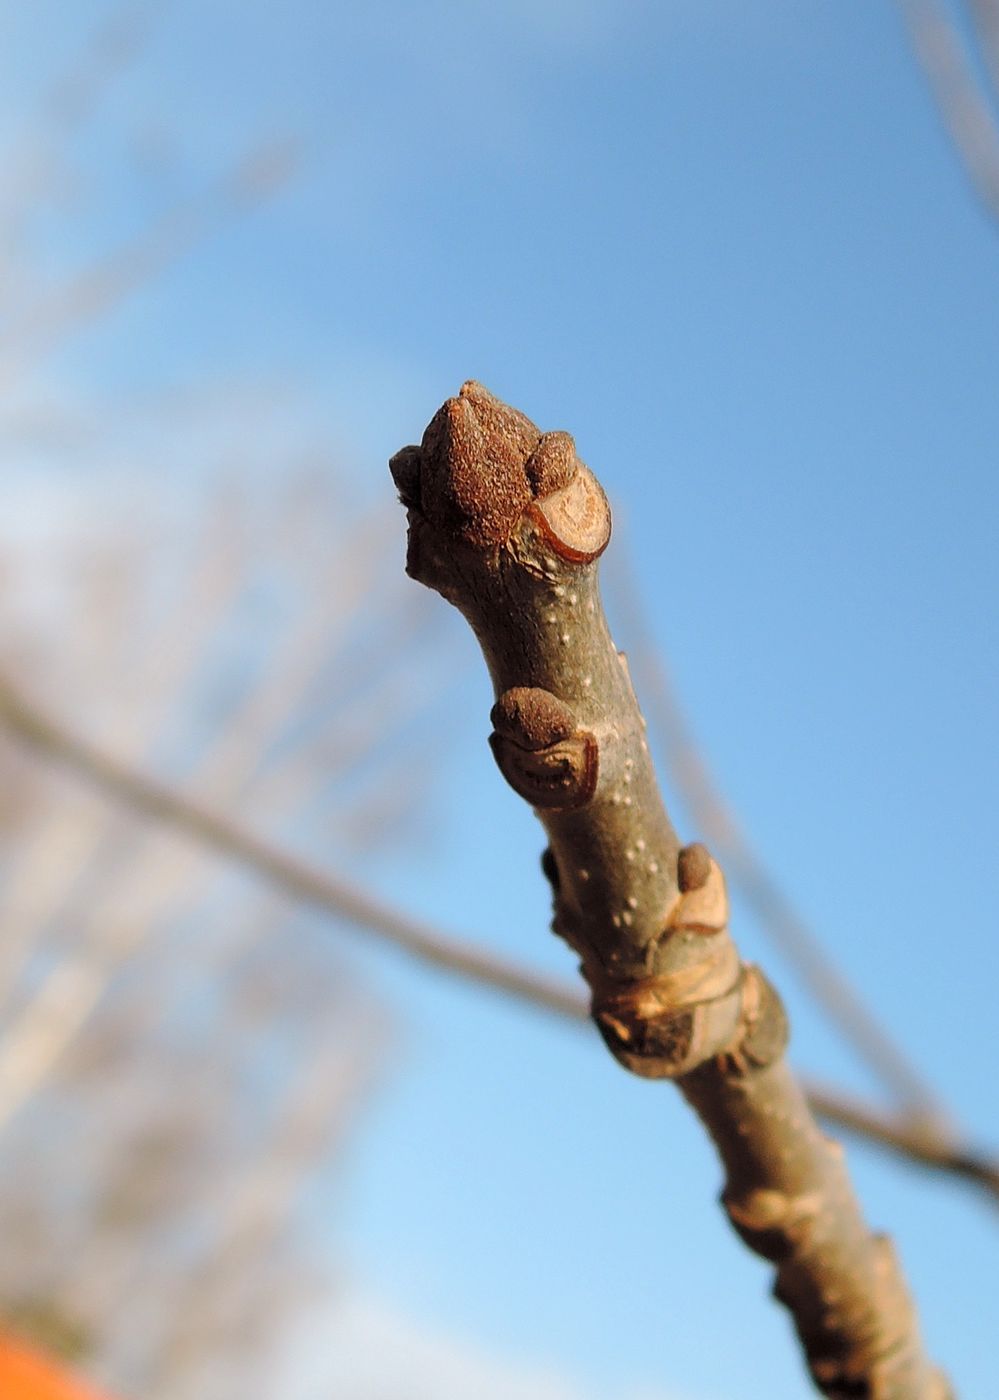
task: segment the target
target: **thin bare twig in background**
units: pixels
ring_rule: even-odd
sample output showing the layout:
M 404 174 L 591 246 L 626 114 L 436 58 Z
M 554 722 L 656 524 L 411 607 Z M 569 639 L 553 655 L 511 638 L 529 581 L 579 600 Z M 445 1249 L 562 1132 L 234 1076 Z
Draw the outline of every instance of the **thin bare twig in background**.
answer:
M 639 600 L 638 591 L 621 551 L 610 564 L 610 581 L 626 635 L 631 670 L 640 678 L 645 710 L 663 746 L 667 770 L 696 827 L 696 833 L 712 846 L 732 881 L 740 888 L 766 933 L 797 972 L 803 984 L 910 1116 L 946 1125 L 948 1115 L 923 1077 L 878 1021 L 834 963 L 767 868 L 720 795 L 677 702 L 662 653 L 652 644 L 650 629 Z
M 247 583 L 249 564 L 247 546 L 237 547 L 242 528 L 231 509 L 222 508 L 211 516 L 197 562 L 177 604 L 161 627 L 152 629 L 138 661 L 115 675 L 107 658 L 88 658 L 94 673 L 110 677 L 118 706 L 99 723 L 98 734 L 105 742 L 113 732 L 117 749 L 135 760 L 148 751 L 167 723 L 178 694 L 207 652 L 209 642 Z M 106 856 L 114 834 L 108 830 L 102 814 L 68 801 L 42 810 L 0 897 L 0 916 L 10 931 L 0 947 L 0 1005 L 8 999 L 39 928 L 49 921 L 85 868 Z
M 224 1015 L 249 980 L 239 963 L 253 919 L 246 882 L 228 880 L 211 853 L 90 794 L 77 806 L 71 780 L 52 779 L 8 749 L 10 784 L 1 816 L 6 906 L 0 913 L 13 983 L 5 1028 L 37 1032 L 32 1108 L 4 1133 L 2 1310 L 44 1345 L 66 1341 L 45 1319 L 81 1324 L 76 1342 L 91 1368 L 107 1367 L 119 1340 L 139 1367 L 137 1385 L 121 1386 L 114 1370 L 101 1377 L 115 1393 L 246 1395 L 255 1357 L 266 1355 L 290 1308 L 330 1295 L 329 1270 L 288 1216 L 297 1190 L 330 1161 L 328 1132 L 344 1124 L 339 1096 L 362 1079 L 349 1064 L 364 1033 L 337 1016 L 354 998 L 329 946 L 300 918 L 258 953 L 258 981 L 287 990 L 281 967 L 290 955 L 310 986 L 307 1014 L 295 998 L 256 1004 L 238 1025 Z M 163 627 L 162 588 L 176 597 L 178 551 L 149 551 L 131 526 L 117 550 L 132 574 L 105 598 L 77 595 L 46 655 L 36 640 L 56 614 L 50 603 L 62 563 L 49 545 L 61 530 L 61 515 L 44 519 L 45 549 L 21 551 L 21 520 L 3 548 L 39 585 L 20 619 L 6 586 L 4 611 L 21 629 L 15 646 L 4 629 L 3 664 L 67 698 L 90 733 L 102 733 L 106 719 L 140 765 L 181 749 L 183 767 L 234 735 L 226 721 L 251 691 L 248 749 L 222 756 L 211 776 L 210 797 L 233 806 L 244 790 L 335 803 L 331 770 L 317 761 L 316 716 L 340 715 L 339 685 L 299 668 L 309 701 L 298 712 L 279 694 L 296 662 L 284 652 L 278 675 L 261 668 L 261 627 L 289 590 L 331 587 L 280 633 L 283 643 L 313 625 L 302 649 L 310 665 L 332 664 L 324 649 L 350 589 L 329 578 L 331 560 L 348 556 L 327 526 L 344 521 L 347 493 L 340 493 L 333 514 L 290 531 L 282 560 L 243 550 L 230 570 L 231 516 L 182 582 L 194 585 Z M 153 7 L 122 8 L 44 105 L 42 126 L 22 142 L 28 198 L 18 198 L 9 168 L 0 191 L 0 220 L 10 266 L 0 273 L 5 332 L 0 338 L 0 374 L 15 375 L 288 179 L 293 160 L 287 144 L 272 144 L 180 199 L 120 248 L 49 281 L 34 260 L 33 220 L 72 197 L 74 217 L 99 192 L 86 167 L 70 169 L 70 144 L 142 37 L 135 22 Z M 186 1327 L 168 1386 L 154 1387 L 142 1320 L 160 1307 L 160 1327 Z M 75 445 L 43 384 L 44 450 Z M 215 876 L 198 928 L 182 905 L 205 870 Z M 185 476 L 194 440 L 179 441 L 171 414 L 169 476 Z M 76 560 L 87 587 L 109 558 L 96 551 Z M 194 984 L 213 1009 L 205 1026 L 182 993 Z M 94 1298 L 99 1263 L 118 1265 L 103 1300 Z M 221 1184 L 229 1190 L 204 1219 L 205 1181 Z M 228 443 L 246 492 L 247 443 Z M 54 1137 L 75 1142 L 73 1154 L 47 1150 Z M 145 955 L 131 968 L 118 955 L 132 945 Z M 268 1046 L 266 1084 L 253 1060 Z M 237 610 L 224 595 L 250 584 Z M 243 1371 L 216 1387 L 219 1366 Z M 192 457 L 205 466 L 205 438 L 199 435 Z M 74 1050 L 52 1069 L 52 1055 L 72 1041 Z M 219 1316 L 219 1337 L 206 1335 L 208 1314 Z M 95 438 L 98 418 L 73 419 Z M 217 636 L 211 656 L 198 645 L 209 632 Z M 367 706 L 386 717 L 380 691 Z M 350 625 L 368 614 L 357 597 Z M 120 1263 L 139 1269 L 130 1288 Z M 168 1005 L 162 994 L 172 978 L 177 994 Z M 241 1267 L 249 1247 L 256 1252 L 252 1271 Z M 30 496 L 26 532 L 37 527 Z M 304 560 L 303 536 L 315 544 Z
M 256 836 L 220 814 L 209 811 L 169 787 L 136 772 L 71 734 L 21 697 L 8 680 L 0 676 L 0 721 L 16 738 L 77 773 L 115 799 L 148 818 L 168 824 L 247 867 L 294 899 L 324 910 L 404 950 L 421 961 L 578 1022 L 589 1021 L 588 1005 L 577 991 L 458 940 L 454 940 L 376 900 L 357 885 L 318 870 Z M 841 1106 L 838 1098 L 825 1089 L 815 1091 L 814 1108 L 826 1120 L 912 1160 L 974 1181 L 999 1200 L 999 1164 L 924 1127 L 901 1124 L 851 1102 Z
M 143 228 L 131 241 L 96 260 L 50 294 L 24 296 L 21 277 L 12 277 L 0 290 L 6 297 L 0 346 L 0 384 L 23 373 L 37 359 L 80 326 L 100 316 L 211 235 L 226 220 L 268 199 L 294 175 L 299 161 L 295 143 L 286 138 L 259 143 L 199 195 L 181 201 Z M 50 193 L 53 153 L 91 113 L 100 94 L 139 52 L 151 15 L 162 6 L 159 0 L 123 6 L 100 27 L 87 50 L 43 100 L 41 118 L 21 151 L 8 156 L 8 165 L 23 166 L 19 181 L 42 185 L 26 197 L 15 172 L 14 187 L 0 192 L 0 220 L 7 243 L 22 236 L 19 226 L 42 194 Z
M 226 174 L 200 198 L 184 202 L 168 212 L 128 244 L 81 273 L 46 301 L 29 307 L 21 314 L 10 319 L 0 340 L 0 385 L 29 367 L 32 361 L 63 340 L 69 332 L 101 315 L 205 239 L 227 217 L 273 194 L 294 172 L 296 156 L 291 143 L 274 143 L 254 149 L 238 167 Z
M 241 1176 L 218 1201 L 218 1250 L 199 1275 L 194 1287 L 185 1289 L 168 1310 L 168 1327 L 155 1377 L 134 1379 L 171 1395 L 194 1356 L 207 1349 L 218 1335 L 236 1329 L 233 1349 L 238 1355 L 240 1318 L 234 1304 L 253 1284 L 303 1184 L 303 1163 L 317 1159 L 333 1140 L 343 1142 L 381 1064 L 385 1046 L 370 1024 L 348 1028 L 352 1052 L 345 1056 L 342 1036 L 332 1037 L 326 1045 L 317 1045 L 291 1095 L 280 1105 L 279 1117 L 261 1160 L 249 1162 Z
M 287 1114 L 325 1056 L 325 1098 L 312 1102 L 313 1123 L 336 1128 L 345 1066 L 384 1009 L 367 1001 L 312 922 L 225 869 L 211 850 L 33 761 L 2 738 L 0 765 L 14 777 L 3 816 L 0 945 L 27 920 L 28 949 L 0 1012 L 0 1153 L 4 1168 L 2 1311 L 38 1342 L 86 1359 L 92 1377 L 122 1395 L 138 1389 L 153 1397 L 247 1394 L 245 1384 L 219 1373 L 277 1353 L 275 1339 L 297 1309 L 329 1298 L 337 1281 L 307 1239 L 293 1194 L 335 1168 L 336 1142 L 287 1133 Z M 406 608 L 410 631 L 385 653 L 382 636 L 395 626 L 394 585 L 372 586 L 390 517 L 363 510 L 326 462 L 307 488 L 251 494 L 244 478 L 237 503 L 214 488 L 208 532 L 192 530 L 186 495 L 182 530 L 171 510 L 155 533 L 118 532 L 110 516 L 67 520 L 70 548 L 38 550 L 15 530 L 5 545 L 4 663 L 39 693 L 64 696 L 78 723 L 138 766 L 168 765 L 225 810 L 253 809 L 273 832 L 290 825 L 316 835 L 315 821 L 405 775 L 407 760 L 387 771 L 384 751 L 409 708 L 391 663 L 402 659 L 411 688 L 439 687 L 440 666 L 426 660 L 426 609 Z M 71 1121 L 88 1124 L 71 1160 L 44 1146 Z M 240 1269 L 250 1232 L 257 1251 L 253 1270 Z M 250 1189 L 270 1161 L 273 1189 Z M 29 852 L 35 880 L 19 880 Z M 171 1379 L 152 1382 L 170 1356 Z M 257 924 L 263 904 L 273 911 L 266 927 Z M 241 1219 L 223 1228 L 237 1204 Z
M 4 180 L 0 188 L 0 237 L 8 248 L 24 240 L 26 223 L 36 209 L 41 197 L 59 193 L 58 173 L 63 163 L 65 147 L 92 115 L 100 100 L 136 59 L 146 39 L 153 11 L 162 7 L 162 0 L 142 0 L 122 5 L 101 23 L 78 55 L 42 95 L 27 129 L 4 153 Z M 18 280 L 6 267 L 0 273 L 0 295 L 6 315 L 11 312 L 10 293 L 22 298 L 25 293 Z
M 986 66 L 995 94 L 999 95 L 999 3 L 995 0 L 969 0 L 976 36 L 976 42 Z
M 179 887 L 182 902 L 191 900 L 191 877 L 208 875 L 202 852 L 195 848 L 177 852 L 135 849 L 133 832 L 126 851 L 110 853 L 127 857 L 106 895 L 75 921 L 73 950 L 46 973 L 25 1006 L 0 1037 L 0 1128 L 27 1102 L 93 1014 L 107 986 L 124 961 L 138 952 L 156 916 L 177 913 L 170 900 Z M 268 750 L 336 644 L 337 631 L 344 632 L 364 596 L 368 570 L 380 556 L 370 536 L 379 534 L 384 520 L 375 519 L 357 533 L 349 549 L 328 554 L 315 572 L 317 596 L 337 598 L 336 609 L 317 608 L 286 635 L 283 647 L 258 684 L 247 689 L 195 773 L 215 800 L 240 803 L 264 753 Z M 275 790 L 293 801 L 305 787 L 315 785 L 317 766 L 309 761 L 292 764 L 267 775 L 268 794 L 261 790 L 254 794 L 259 806 L 272 809 Z
M 935 0 L 898 0 L 917 57 L 929 83 L 942 121 L 972 188 L 986 212 L 999 222 L 999 129 L 994 112 L 976 77 L 973 64 L 961 36 L 942 5 Z M 981 4 L 977 10 L 988 14 L 995 28 L 994 11 Z
M 917 1123 L 897 1118 L 887 1120 L 864 1104 L 811 1079 L 807 1082 L 809 1102 L 816 1113 L 839 1127 L 928 1166 L 936 1166 L 974 1182 L 986 1189 L 999 1202 L 999 1162 L 954 1144 Z
M 242 828 L 228 818 L 189 801 L 167 785 L 140 774 L 80 740 L 22 700 L 8 679 L 0 677 L 0 721 L 15 735 L 95 783 L 106 792 L 154 821 L 164 822 L 242 862 L 299 899 L 326 909 L 360 928 L 379 933 L 384 939 L 426 961 L 530 1000 L 573 1018 L 586 1013 L 577 993 L 478 951 L 466 943 L 441 939 L 436 930 L 391 909 L 354 884 L 319 871 Z

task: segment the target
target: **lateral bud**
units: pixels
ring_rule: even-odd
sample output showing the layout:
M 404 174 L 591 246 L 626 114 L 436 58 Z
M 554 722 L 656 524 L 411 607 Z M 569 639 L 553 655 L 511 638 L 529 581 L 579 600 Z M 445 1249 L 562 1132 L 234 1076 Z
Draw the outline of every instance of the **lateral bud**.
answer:
M 535 498 L 542 498 L 568 486 L 575 475 L 578 464 L 574 440 L 569 433 L 562 431 L 551 431 L 542 434 L 538 445 L 526 463 L 526 473 Z
M 720 867 L 702 843 L 694 843 L 681 849 L 677 861 L 677 881 L 680 895 L 667 919 L 666 928 L 669 933 L 685 933 L 708 936 L 721 932 L 728 924 L 728 898 L 723 874 Z
M 504 692 L 493 707 L 490 717 L 495 730 L 490 737 L 490 745 L 501 772 L 514 791 L 538 809 L 569 809 L 585 805 L 595 792 L 598 770 L 598 746 L 593 734 L 578 727 L 572 708 L 543 688 L 515 687 Z
M 561 878 L 556 859 L 550 846 L 546 846 L 542 852 L 540 860 L 542 871 L 552 889 L 553 895 L 557 896 L 561 886 Z
M 389 466 L 392 477 L 398 491 L 401 503 L 409 510 L 420 510 L 421 494 L 420 484 L 422 465 L 422 451 L 419 446 L 410 445 L 402 448 L 389 459 Z
M 749 1247 L 772 1262 L 779 1263 L 804 1245 L 813 1230 L 822 1206 L 821 1194 L 814 1191 L 795 1196 L 768 1188 L 757 1187 L 740 1195 L 726 1192 L 722 1198 L 722 1204 L 734 1228 Z

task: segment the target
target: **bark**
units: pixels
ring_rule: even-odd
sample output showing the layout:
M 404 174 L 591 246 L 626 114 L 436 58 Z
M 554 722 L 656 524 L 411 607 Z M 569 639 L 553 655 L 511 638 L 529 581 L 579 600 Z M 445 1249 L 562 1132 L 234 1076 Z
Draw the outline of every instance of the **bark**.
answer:
M 622 629 L 629 633 L 632 665 L 651 729 L 661 742 L 665 765 L 688 815 L 758 918 L 761 929 L 798 975 L 805 988 L 904 1111 L 900 1117 L 915 1137 L 948 1137 L 949 1113 L 929 1083 L 836 965 L 760 855 L 730 807 L 723 800 L 682 713 L 660 653 L 653 647 L 627 562 L 617 552 L 612 562 L 611 593 Z
M 23 698 L 0 673 L 0 724 L 19 740 L 72 771 L 138 815 L 173 828 L 221 855 L 235 860 L 278 891 L 361 928 L 432 966 L 576 1022 L 588 1019 L 588 1003 L 572 989 L 427 925 L 374 898 L 365 888 L 315 868 L 201 802 L 134 769 L 77 736 Z M 993 1202 L 999 1202 L 999 1164 L 989 1157 L 925 1124 L 892 1118 L 814 1082 L 804 1086 L 812 1111 L 826 1121 L 906 1159 L 962 1177 L 987 1190 Z
M 776 1266 L 775 1294 L 791 1311 L 816 1387 L 842 1400 L 947 1400 L 949 1385 L 924 1355 L 913 1308 L 888 1239 L 869 1233 L 852 1193 L 838 1145 L 823 1138 L 783 1057 L 788 1027 L 779 998 L 758 968 L 741 962 L 729 934 L 727 897 L 721 869 L 701 844 L 681 847 L 661 800 L 625 659 L 612 645 L 598 590 L 597 561 L 610 539 L 611 514 L 602 489 L 566 433 L 542 433 L 524 416 L 470 381 L 434 415 L 420 446 L 403 448 L 390 465 L 409 518 L 408 572 L 459 608 L 477 635 L 494 684 L 491 747 L 509 785 L 533 806 L 549 837 L 543 864 L 554 890 L 554 928 L 577 953 L 591 994 L 591 1013 L 608 1048 L 626 1068 L 644 1077 L 674 1079 L 712 1135 L 726 1171 L 723 1205 L 742 1239 Z
M 62 765 L 138 815 L 176 830 L 220 855 L 235 860 L 278 891 L 354 925 L 403 950 L 427 964 L 576 1022 L 588 1019 L 588 1002 L 576 991 L 429 926 L 374 898 L 365 888 L 310 865 L 192 797 L 124 764 L 76 735 L 24 697 L 0 673 L 0 725 L 49 760 Z M 993 1202 L 999 1202 L 999 1164 L 987 1155 L 946 1136 L 928 1124 L 893 1118 L 814 1082 L 804 1086 L 812 1111 L 820 1118 L 906 1159 L 962 1177 L 987 1190 Z

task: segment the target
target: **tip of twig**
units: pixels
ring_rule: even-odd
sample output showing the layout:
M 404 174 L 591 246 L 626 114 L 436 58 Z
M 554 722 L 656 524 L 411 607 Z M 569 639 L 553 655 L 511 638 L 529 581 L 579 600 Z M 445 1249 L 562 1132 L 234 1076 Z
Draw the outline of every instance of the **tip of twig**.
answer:
M 442 535 L 487 554 L 506 543 L 527 511 L 552 552 L 570 563 L 588 563 L 600 555 L 610 538 L 611 515 L 603 490 L 577 456 L 573 437 L 560 431 L 542 433 L 527 416 L 500 400 L 476 380 L 467 380 L 457 395 L 446 400 L 427 427 L 419 447 L 405 447 L 390 460 L 390 468 L 404 505 L 411 511 L 410 527 L 428 524 Z M 420 578 L 420 552 L 411 529 L 410 573 Z
M 525 415 L 508 406 L 473 379 L 463 385 L 458 395 L 447 400 L 433 417 L 424 434 L 421 446 L 420 481 L 421 510 L 432 523 L 455 531 L 470 544 L 485 549 L 505 542 L 533 495 L 525 467 L 542 435 Z

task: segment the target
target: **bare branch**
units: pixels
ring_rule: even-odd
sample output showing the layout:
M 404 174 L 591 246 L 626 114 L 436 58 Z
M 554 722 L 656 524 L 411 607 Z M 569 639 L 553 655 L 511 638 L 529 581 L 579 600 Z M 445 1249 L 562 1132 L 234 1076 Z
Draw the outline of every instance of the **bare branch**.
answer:
M 242 212 L 245 208 L 270 197 L 287 180 L 294 169 L 294 155 L 289 143 L 270 143 L 255 150 L 198 199 L 189 200 L 174 207 L 132 241 L 86 269 L 45 302 L 30 305 L 23 312 L 9 317 L 0 340 L 0 387 L 19 374 L 70 332 L 102 315 L 208 237 L 227 218 Z
M 207 651 L 208 642 L 248 581 L 247 549 L 233 547 L 241 532 L 228 502 L 229 509 L 213 515 L 198 562 L 164 625 L 151 630 L 138 665 L 134 661 L 127 675 L 116 676 L 113 690 L 119 705 L 98 730 L 99 738 L 113 734 L 121 752 L 138 757 L 159 737 L 176 702 L 177 695 Z M 39 929 L 43 927 L 85 869 L 107 854 L 112 843 L 105 813 L 64 801 L 55 808 L 45 807 L 23 847 L 16 865 L 0 894 L 0 915 L 8 932 L 0 948 L 0 1004 L 8 998 Z M 104 677 L 110 672 L 110 655 L 85 653 L 85 668 Z
M 942 121 L 974 193 L 987 213 L 999 221 L 999 132 L 993 111 L 976 78 L 973 66 L 962 39 L 938 0 L 898 0 L 917 57 L 929 83 Z
M 962 1177 L 982 1187 L 999 1205 L 999 1162 L 938 1135 L 931 1129 L 904 1119 L 888 1119 L 857 1100 L 845 1097 L 839 1092 L 809 1080 L 807 1094 L 811 1108 L 819 1117 L 874 1144 L 929 1167 L 935 1167 Z
M 994 93 L 999 94 L 999 0 L 970 0 L 970 8 L 973 18 L 978 46 L 986 65 L 991 81 Z
M 319 871 L 290 854 L 284 852 L 220 814 L 188 800 L 167 785 L 138 773 L 75 737 L 24 701 L 6 678 L 0 676 L 0 722 L 23 741 L 70 768 L 150 820 L 176 827 L 189 837 L 252 868 L 271 883 L 301 901 L 327 910 L 346 922 L 373 933 L 424 961 L 571 1016 L 579 1016 L 580 1002 L 576 993 L 462 942 L 443 939 L 431 928 L 379 902 L 353 883 Z
M 5 156 L 5 179 L 0 191 L 0 237 L 9 244 L 23 237 L 23 225 L 42 194 L 51 194 L 63 146 L 83 127 L 116 78 L 134 62 L 142 48 L 157 1 L 139 0 L 138 4 L 124 3 L 102 22 L 71 64 L 43 94 L 33 123 Z
M 384 1045 L 369 1025 L 366 1036 L 361 1027 L 352 1027 L 352 1050 L 345 1054 L 342 1036 L 331 1037 L 315 1047 L 297 1082 L 279 1109 L 279 1119 L 258 1160 L 248 1163 L 235 1182 L 225 1182 L 224 1199 L 217 1200 L 218 1240 L 215 1249 L 199 1270 L 194 1288 L 188 1284 L 169 1308 L 169 1325 L 154 1375 L 144 1378 L 147 1389 L 170 1394 L 192 1359 L 209 1350 L 212 1338 L 224 1328 L 225 1315 L 258 1278 L 262 1262 L 272 1253 L 298 1193 L 302 1190 L 306 1164 L 318 1159 L 331 1140 L 343 1140 L 381 1062 Z
M 829 1397 L 866 1394 L 884 1400 L 946 1400 L 951 1387 L 925 1355 L 912 1302 L 889 1240 L 868 1231 L 838 1149 L 822 1135 L 784 1058 L 788 1026 L 779 998 L 758 968 L 743 964 L 729 935 L 727 897 L 721 869 L 702 845 L 681 847 L 661 801 L 625 659 L 615 650 L 603 613 L 595 564 L 610 539 L 610 510 L 603 492 L 565 432 L 545 433 L 471 380 L 433 418 L 419 447 L 405 448 L 392 459 L 392 472 L 409 516 L 408 572 L 459 608 L 477 636 L 494 684 L 492 752 L 505 779 L 534 808 L 548 835 L 547 870 L 554 892 L 555 929 L 577 953 L 592 994 L 591 1013 L 609 1050 L 624 1067 L 646 1078 L 673 1078 L 714 1139 L 727 1175 L 722 1204 L 743 1241 L 776 1266 L 775 1292 L 794 1320 L 814 1384 Z
M 324 911 L 398 947 L 427 964 L 575 1022 L 589 1019 L 589 1003 L 573 988 L 535 974 L 464 941 L 455 940 L 377 900 L 355 884 L 316 869 L 183 794 L 140 773 L 80 739 L 22 697 L 6 678 L 0 675 L 0 719 L 12 736 L 77 774 L 110 797 L 151 821 L 163 822 L 227 858 L 234 859 L 285 895 Z M 904 1158 L 976 1181 L 999 1199 L 999 1163 L 928 1128 L 917 1130 L 854 1102 L 844 1101 L 825 1088 L 808 1093 L 815 1111 L 828 1122 L 885 1147 Z
M 164 862 L 161 850 L 130 852 L 130 859 L 111 887 L 107 898 L 94 904 L 76 924 L 73 951 L 46 974 L 29 1001 L 0 1039 L 0 1128 L 33 1095 L 94 1012 L 111 979 L 123 962 L 139 950 L 156 916 L 168 910 L 171 894 L 180 887 L 181 898 L 190 898 L 190 888 L 182 883 L 189 871 L 198 872 L 200 849 L 172 852 Z M 240 788 L 252 777 L 259 758 L 314 677 L 325 655 L 322 643 L 331 637 L 331 619 L 318 608 L 297 628 L 292 629 L 262 683 L 245 691 L 222 734 L 200 766 L 200 775 L 216 793 L 239 798 Z M 345 554 L 331 553 L 318 580 L 319 594 L 336 594 L 343 627 L 363 593 L 365 576 L 355 552 L 365 557 L 363 534 Z M 281 771 L 275 774 L 286 795 L 298 795 L 303 781 L 315 783 L 315 765 L 299 764 L 290 784 Z

